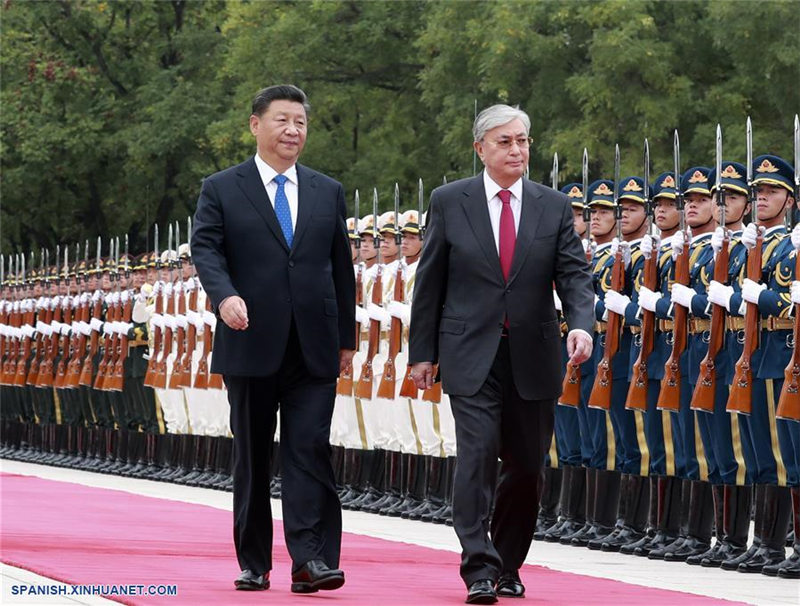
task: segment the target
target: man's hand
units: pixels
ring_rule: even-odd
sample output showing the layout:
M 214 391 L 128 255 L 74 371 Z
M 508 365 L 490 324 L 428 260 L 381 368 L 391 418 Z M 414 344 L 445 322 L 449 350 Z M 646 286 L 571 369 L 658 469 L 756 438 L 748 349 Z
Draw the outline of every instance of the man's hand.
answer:
M 434 385 L 433 364 L 430 362 L 422 362 L 411 365 L 411 376 L 417 388 L 421 390 L 429 389 Z
M 567 340 L 567 352 L 570 358 L 569 363 L 576 366 L 588 360 L 591 355 L 593 347 L 593 342 L 591 337 L 584 330 L 572 330 L 568 333 Z
M 247 308 L 244 301 L 241 297 L 233 295 L 224 299 L 220 306 L 219 310 L 222 319 L 229 328 L 236 330 L 243 330 L 247 329 L 249 325 Z
M 356 350 L 340 349 L 339 357 L 340 361 L 340 367 L 339 371 L 341 375 L 351 364 Z

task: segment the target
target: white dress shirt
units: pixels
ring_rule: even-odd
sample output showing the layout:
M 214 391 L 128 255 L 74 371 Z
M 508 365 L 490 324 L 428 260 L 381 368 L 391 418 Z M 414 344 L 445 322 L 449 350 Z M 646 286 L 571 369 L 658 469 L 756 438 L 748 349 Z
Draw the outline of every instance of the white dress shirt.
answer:
M 293 165 L 282 173 L 287 179 L 284 188 L 288 201 L 293 231 L 296 227 L 297 216 L 298 210 L 298 181 L 296 165 Z M 279 173 L 264 161 L 256 153 L 255 161 L 258 171 L 267 193 L 273 208 L 275 207 L 275 197 L 277 190 L 277 184 L 273 179 Z
M 508 189 L 511 193 L 510 205 L 514 218 L 515 233 L 518 233 L 521 212 L 522 198 L 522 178 L 518 179 L 511 187 L 507 188 L 502 187 L 492 180 L 485 169 L 483 175 L 484 185 L 488 206 L 489 214 L 497 250 L 499 255 L 499 244 L 500 222 L 503 204 L 497 193 L 504 189 Z

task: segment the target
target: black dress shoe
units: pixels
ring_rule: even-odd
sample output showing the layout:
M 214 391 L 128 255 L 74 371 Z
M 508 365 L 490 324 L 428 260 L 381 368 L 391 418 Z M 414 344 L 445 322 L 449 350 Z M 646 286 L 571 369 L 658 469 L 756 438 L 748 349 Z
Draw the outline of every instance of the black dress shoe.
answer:
M 331 569 L 321 560 L 311 560 L 295 572 L 292 573 L 291 593 L 312 593 L 322 590 L 334 590 L 343 586 L 345 582 L 344 572 L 339 569 Z
M 266 590 L 270 588 L 269 573 L 259 575 L 248 569 L 244 569 L 234 582 L 237 590 L 255 591 Z
M 496 592 L 499 597 L 522 598 L 525 596 L 525 588 L 520 579 L 518 572 L 503 572 L 499 578 L 496 587 Z
M 468 594 L 465 603 L 472 604 L 493 604 L 497 602 L 497 593 L 494 588 L 494 584 L 490 579 L 477 580 L 468 587 Z

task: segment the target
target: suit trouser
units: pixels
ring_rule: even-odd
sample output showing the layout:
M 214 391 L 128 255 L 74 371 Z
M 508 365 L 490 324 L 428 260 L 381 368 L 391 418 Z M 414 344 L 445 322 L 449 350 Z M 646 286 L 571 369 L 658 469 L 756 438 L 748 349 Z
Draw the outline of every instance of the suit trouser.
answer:
M 497 579 L 501 572 L 519 570 L 528 552 L 536 524 L 541 487 L 539 479 L 545 453 L 549 447 L 553 432 L 555 400 L 524 400 L 514 386 L 507 338 L 502 338 L 488 377 L 477 393 L 472 396 L 451 395 L 452 410 L 455 417 L 458 451 L 454 482 L 453 522 L 462 547 L 461 575 L 467 586 L 480 579 Z M 495 490 L 498 457 L 502 460 L 499 482 Z M 490 516 L 493 494 L 495 498 L 494 514 Z
M 296 570 L 312 559 L 322 559 L 333 569 L 339 565 L 342 522 L 340 502 L 336 491 L 329 438 L 336 383 L 334 379 L 310 377 L 305 366 L 296 332 L 293 325 L 282 365 L 277 374 L 267 377 L 245 377 L 225 376 L 231 408 L 231 423 L 234 445 L 234 541 L 240 567 L 261 574 L 272 569 L 272 517 L 269 496 L 270 469 L 277 412 L 280 406 L 280 444 L 283 524 L 286 544 Z

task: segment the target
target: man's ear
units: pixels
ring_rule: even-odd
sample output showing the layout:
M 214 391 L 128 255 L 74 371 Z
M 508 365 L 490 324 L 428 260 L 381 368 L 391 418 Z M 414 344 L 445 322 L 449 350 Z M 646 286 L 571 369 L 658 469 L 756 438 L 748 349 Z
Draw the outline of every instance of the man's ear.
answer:
M 479 158 L 483 161 L 483 142 L 481 141 L 476 141 L 474 142 L 473 143 L 473 147 Z

